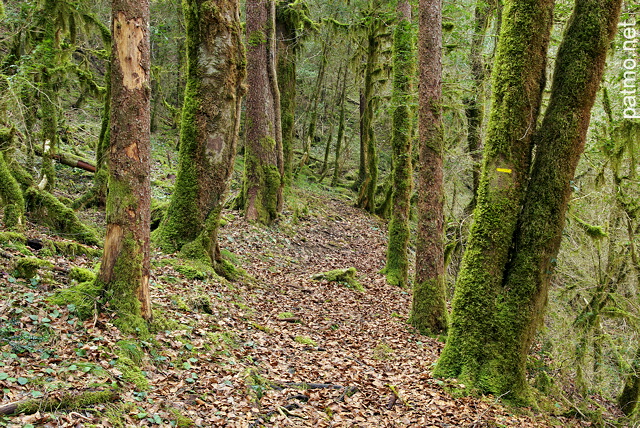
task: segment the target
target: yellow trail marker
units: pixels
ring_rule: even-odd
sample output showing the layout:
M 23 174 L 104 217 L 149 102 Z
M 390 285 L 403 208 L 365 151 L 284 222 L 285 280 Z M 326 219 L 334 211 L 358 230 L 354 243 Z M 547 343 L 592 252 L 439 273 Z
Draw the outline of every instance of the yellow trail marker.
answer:
M 510 173 L 508 174 L 512 173 L 512 170 L 507 168 L 497 168 L 496 170 L 499 172 Z

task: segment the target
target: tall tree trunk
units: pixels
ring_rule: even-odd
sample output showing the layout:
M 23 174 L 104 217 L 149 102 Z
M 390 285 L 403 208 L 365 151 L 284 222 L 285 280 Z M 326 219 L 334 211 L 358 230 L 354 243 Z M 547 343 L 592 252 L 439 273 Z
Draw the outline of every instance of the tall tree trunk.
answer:
M 328 63 L 328 60 L 330 45 L 327 41 L 323 41 L 320 67 L 318 73 L 313 93 L 311 98 L 312 100 L 307 109 L 307 116 L 309 116 L 309 122 L 306 133 L 303 137 L 303 154 L 300 162 L 300 166 L 308 164 L 311 148 L 315 138 L 315 131 L 317 122 L 318 110 L 318 105 L 322 98 L 323 92 L 323 86 L 326 67 Z
M 339 104 L 340 108 L 338 129 L 337 133 L 336 142 L 334 166 L 332 181 L 330 186 L 337 186 L 340 167 L 340 159 L 342 148 L 342 143 L 344 138 L 345 120 L 346 87 L 348 74 L 348 67 L 345 67 L 340 93 Z M 347 57 L 350 57 L 350 45 L 347 51 Z
M 413 48 L 414 40 L 411 19 L 411 6 L 408 0 L 401 0 L 398 4 L 398 22 L 394 31 L 393 52 L 393 88 L 392 103 L 394 108 L 393 117 L 393 134 L 392 138 L 393 160 L 392 194 L 391 201 L 391 218 L 389 224 L 389 236 L 385 272 L 388 284 L 404 287 L 408 286 L 408 276 L 409 264 L 407 251 L 409 240 L 410 231 L 409 227 L 410 201 L 412 189 L 412 144 L 411 144 L 413 113 L 411 105 L 413 88 L 412 81 L 415 69 L 415 57 Z
M 187 31 L 187 85 L 183 104 L 180 143 L 179 164 L 175 187 L 164 221 L 154 234 L 154 238 L 164 251 L 171 252 L 182 249 L 185 255 L 216 265 L 222 263 L 217 241 L 218 225 L 229 178 L 233 170 L 239 129 L 240 105 L 243 93 L 242 85 L 245 76 L 244 55 L 239 18 L 238 0 L 218 1 L 215 11 L 209 9 L 207 0 L 184 0 L 183 5 Z
M 359 197 L 357 202 L 357 206 L 373 213 L 375 209 L 375 192 L 377 187 L 378 163 L 373 125 L 374 111 L 374 75 L 378 62 L 380 42 L 373 27 L 367 37 L 367 50 L 363 92 L 360 99 L 362 112 L 361 117 L 361 149 L 358 182 L 362 178 L 359 189 Z
M 247 97 L 247 121 L 245 159 L 245 178 L 243 192 L 245 215 L 248 220 L 268 224 L 272 222 L 282 208 L 283 171 L 281 139 L 277 136 L 281 126 L 275 122 L 280 118 L 276 115 L 277 89 L 277 81 L 274 71 L 275 52 L 272 46 L 272 32 L 269 28 L 274 28 L 275 16 L 272 11 L 272 0 L 248 0 L 247 5 L 247 75 L 249 87 Z
M 418 196 L 418 228 L 416 254 L 416 275 L 414 287 L 411 323 L 423 333 L 437 334 L 447 330 L 447 315 L 444 276 L 444 199 L 443 166 L 444 139 L 442 123 L 442 0 L 421 0 L 419 4 L 420 11 L 419 60 L 420 87 L 419 94 L 419 138 L 420 142 L 419 155 Z
M 112 44 L 111 105 L 108 190 L 106 214 L 107 228 L 102 262 L 97 282 L 103 286 L 105 295 L 110 307 L 119 315 L 119 327 L 126 331 L 146 330 L 143 319 L 150 320 L 152 316 L 149 288 L 150 176 L 150 100 L 149 77 L 150 66 L 149 23 L 149 0 L 112 0 Z
M 474 90 L 473 95 L 464 100 L 465 106 L 465 113 L 468 123 L 468 129 L 467 146 L 472 162 L 473 197 L 465 211 L 470 214 L 476 205 L 478 186 L 479 186 L 482 155 L 481 151 L 482 145 L 482 127 L 484 119 L 485 99 L 485 86 L 487 71 L 486 63 L 484 59 L 483 48 L 489 25 L 497 7 L 498 0 L 477 0 L 475 10 L 475 22 L 470 51 L 470 59 Z
M 566 211 L 571 192 L 571 185 L 579 159 L 583 151 L 590 120 L 590 114 L 602 77 L 608 47 L 616 29 L 622 0 L 577 0 L 556 60 L 550 101 L 540 128 L 535 135 L 536 154 L 522 212 L 513 242 L 512 253 L 500 294 L 502 302 L 498 306 L 496 321 L 500 352 L 508 358 L 494 356 L 492 363 L 495 370 L 503 376 L 498 388 L 502 391 L 525 389 L 526 384 L 526 357 L 543 316 L 547 298 L 549 284 L 562 237 Z
M 278 83 L 280 94 L 280 101 L 282 136 L 283 155 L 284 177 L 285 185 L 289 185 L 293 177 L 293 149 L 295 129 L 294 130 L 296 102 L 295 98 L 296 94 L 296 52 L 295 43 L 297 43 L 297 38 L 296 29 L 287 26 L 287 21 L 283 19 L 277 19 L 276 26 L 276 35 L 278 44 L 277 49 L 277 69 Z M 278 5 L 281 7 L 286 7 L 286 5 Z
M 535 135 L 536 155 L 522 208 L 513 207 L 503 198 L 493 200 L 503 211 L 502 215 L 485 205 L 485 196 L 500 190 L 506 197 L 511 193 L 502 186 L 507 181 L 515 188 L 521 187 L 526 176 L 519 172 L 519 166 L 494 148 L 493 140 L 488 138 L 485 163 L 470 245 L 465 254 L 466 262 L 458 282 L 454 301 L 453 330 L 436 369 L 437 375 L 460 376 L 479 389 L 504 396 L 519 403 L 531 401 L 525 376 L 526 356 L 543 315 L 551 272 L 560 242 L 570 190 L 570 183 L 584 146 L 591 110 L 602 75 L 607 48 L 614 33 L 622 0 L 577 0 L 557 57 L 550 101 L 543 122 Z M 500 62 L 506 42 L 513 46 L 514 3 L 507 2 L 496 67 L 496 90 L 504 69 Z M 546 13 L 546 4 L 518 16 L 532 18 L 531 14 Z M 503 234 L 506 224 L 511 225 L 514 218 L 518 221 L 512 237 Z M 520 40 L 526 40 L 532 27 L 528 25 L 517 33 Z M 551 17 L 542 16 L 531 21 L 547 26 Z M 515 110 L 511 109 L 511 114 L 499 118 L 507 125 Z M 497 108 L 492 113 L 492 119 L 500 107 L 499 99 L 501 92 L 496 91 Z M 538 27 L 535 38 L 546 37 Z M 493 222 L 480 212 L 493 213 Z M 495 168 L 510 168 L 512 173 L 499 171 Z M 508 69 L 522 62 L 512 60 Z M 484 254 L 491 254 L 494 262 L 484 258 Z M 529 46 L 537 50 L 537 45 L 530 41 Z M 500 259 L 502 267 L 494 261 Z M 515 181 L 504 179 L 513 176 Z M 532 115 L 533 123 L 538 115 Z M 515 150 L 518 144 L 512 141 Z
M 482 389 L 492 390 L 492 374 L 485 364 L 489 357 L 485 344 L 487 334 L 494 328 L 491 314 L 495 314 L 498 296 L 511 243 L 523 201 L 532 148 L 532 137 L 538 116 L 545 79 L 546 58 L 552 21 L 553 0 L 505 0 L 505 10 L 493 72 L 493 99 L 484 152 L 484 159 L 473 223 L 455 289 L 449 336 L 444 350 L 434 371 L 436 376 L 451 377 L 465 376 L 464 382 L 472 383 Z

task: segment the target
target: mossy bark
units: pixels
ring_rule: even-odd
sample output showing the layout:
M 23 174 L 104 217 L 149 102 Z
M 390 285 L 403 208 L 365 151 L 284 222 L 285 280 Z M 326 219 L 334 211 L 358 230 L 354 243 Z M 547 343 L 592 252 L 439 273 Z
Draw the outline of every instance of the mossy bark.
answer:
M 2 202 L 4 214 L 3 220 L 5 227 L 11 230 L 21 230 L 25 224 L 25 219 L 24 215 L 25 209 L 25 203 L 22 191 L 18 183 L 11 173 L 5 161 L 5 157 L 4 153 L 0 151 L 0 202 Z
M 545 85 L 546 58 L 552 21 L 553 0 L 506 0 L 504 4 L 505 11 L 494 65 L 492 106 L 485 145 L 483 166 L 473 224 L 457 281 L 452 306 L 450 330 L 446 345 L 434 371 L 434 375 L 442 377 L 455 377 L 482 390 L 493 392 L 493 378 L 500 375 L 492 371 L 489 363 L 492 356 L 485 344 L 494 328 L 492 314 L 496 313 L 503 274 L 522 203 L 532 150 L 532 137 L 540 107 L 542 91 Z
M 294 127 L 296 103 L 295 97 L 296 93 L 296 59 L 298 40 L 295 23 L 287 19 L 289 15 L 286 10 L 290 6 L 288 1 L 279 1 L 276 18 L 277 56 L 277 73 L 280 96 L 280 101 L 282 136 L 284 176 L 285 185 L 289 185 L 292 180 L 294 135 L 295 131 Z
M 412 104 L 412 81 L 415 68 L 415 57 L 413 48 L 414 40 L 411 18 L 411 6 L 408 1 L 404 0 L 398 3 L 399 20 L 394 31 L 393 58 L 393 97 L 392 101 L 394 106 L 392 147 L 393 151 L 393 174 L 391 204 L 391 218 L 389 224 L 389 233 L 385 271 L 388 283 L 402 287 L 408 286 L 408 276 L 409 264 L 407 252 L 410 234 L 409 223 L 413 173 L 412 168 L 412 146 L 411 142 L 413 117 Z
M 187 84 L 183 106 L 180 141 L 179 164 L 175 187 L 165 218 L 154 235 L 154 239 L 165 252 L 176 252 L 191 242 L 189 254 L 200 254 L 204 261 L 211 263 L 221 262 L 217 234 L 221 211 L 235 158 L 240 120 L 240 104 L 244 93 L 245 59 L 241 36 L 238 0 L 213 1 L 209 0 L 184 0 L 183 6 L 187 29 Z M 200 251 L 195 251 L 194 245 L 201 246 Z
M 57 20 L 53 18 L 56 12 L 56 0 L 45 0 L 42 12 L 43 16 L 44 32 L 40 52 L 42 56 L 41 80 L 43 96 L 41 100 L 42 127 L 41 142 L 43 150 L 42 163 L 42 180 L 38 188 L 49 191 L 55 187 L 55 169 L 53 159 L 58 147 L 58 92 L 56 86 L 55 70 L 58 68 L 59 34 L 57 27 Z
M 375 81 L 374 74 L 377 68 L 380 48 L 380 42 L 375 23 L 371 23 L 367 36 L 367 46 L 366 63 L 364 73 L 364 86 L 361 94 L 360 143 L 360 162 L 358 179 L 356 185 L 359 181 L 359 197 L 356 205 L 372 213 L 375 211 L 375 192 L 377 187 L 378 165 L 375 136 L 373 127 L 374 109 L 374 91 Z
M 343 143 L 345 127 L 345 113 L 346 91 L 346 87 L 349 67 L 345 67 L 339 99 L 339 121 L 335 147 L 335 154 L 333 175 L 332 177 L 331 186 L 335 186 L 338 184 L 338 180 L 340 173 L 340 162 Z M 351 49 L 350 44 L 347 49 L 347 56 L 350 56 Z
M 255 0 L 247 1 L 247 75 L 249 87 L 247 97 L 247 123 L 245 153 L 245 173 L 243 189 L 243 196 L 245 215 L 248 220 L 268 224 L 274 221 L 283 205 L 282 148 L 278 143 L 277 134 L 280 125 L 275 123 L 277 119 L 275 103 L 277 99 L 270 75 L 270 61 L 274 59 L 269 56 L 271 42 L 267 36 L 273 32 L 269 29 L 275 24 L 269 19 L 273 0 L 267 2 Z
M 444 274 L 444 193 L 443 170 L 444 138 L 442 123 L 442 7 L 440 0 L 420 0 L 419 5 L 419 52 L 418 56 L 419 72 L 421 83 L 419 91 L 419 149 L 418 198 L 418 228 L 416 246 L 416 263 L 412 310 L 410 320 L 411 324 L 424 334 L 436 334 L 446 331 L 448 326 Z
M 485 114 L 486 93 L 485 85 L 487 73 L 487 66 L 483 51 L 488 29 L 492 18 L 498 6 L 498 0 L 478 0 L 475 7 L 474 18 L 474 30 L 471 41 L 470 56 L 471 72 L 474 86 L 472 95 L 464 100 L 468 131 L 467 146 L 472 162 L 473 197 L 464 212 L 470 214 L 475 207 L 480 177 L 482 154 L 482 130 Z
M 457 377 L 481 390 L 505 396 L 512 401 L 526 403 L 531 401 L 525 375 L 527 353 L 543 316 L 549 282 L 562 234 L 566 209 L 570 194 L 570 182 L 583 149 L 590 117 L 590 112 L 603 71 L 607 48 L 614 33 L 620 9 L 621 0 L 578 0 L 568 24 L 557 58 L 550 100 L 544 119 L 535 134 L 536 154 L 525 198 L 519 205 L 513 207 L 502 198 L 492 200 L 504 212 L 502 216 L 486 205 L 487 196 L 500 191 L 504 196 L 520 197 L 520 192 L 513 194 L 513 190 L 522 186 L 519 181 L 525 178 L 514 158 L 506 157 L 494 142 L 496 113 L 500 111 L 500 91 L 496 91 L 495 108 L 492 112 L 494 127 L 490 127 L 479 197 L 471 239 L 457 287 L 454 308 L 452 333 L 436 368 L 435 375 Z M 512 45 L 533 35 L 536 41 L 545 36 L 539 26 L 549 25 L 550 16 L 543 16 L 530 20 L 537 14 L 546 14 L 547 2 L 537 2 L 539 7 L 521 11 L 517 16 L 527 21 L 514 20 L 515 4 L 507 2 L 496 67 L 495 86 L 498 90 L 505 69 L 501 63 L 505 43 Z M 512 140 L 512 152 L 524 157 L 527 148 Z M 508 70 L 534 59 L 533 52 L 529 52 L 528 61 L 511 61 Z M 510 227 L 514 218 L 518 220 L 510 238 L 504 233 L 506 224 Z M 510 115 L 499 118 L 505 125 L 514 119 L 514 109 L 509 108 Z M 542 46 L 529 39 L 529 48 L 537 50 Z M 535 81 L 533 74 L 527 73 L 523 83 Z M 513 169 L 511 174 L 494 170 L 499 167 Z M 517 34 L 511 32 L 519 21 L 523 24 Z M 528 120 L 521 116 L 520 125 L 524 127 Z M 498 174 L 513 176 L 515 180 L 506 179 Z M 529 64 L 528 71 L 534 72 L 533 64 Z M 494 261 L 484 258 L 491 253 Z M 486 216 L 491 213 L 493 221 Z M 507 181 L 509 188 L 502 186 Z
M 103 290 L 110 309 L 119 315 L 119 327 L 125 330 L 144 333 L 146 326 L 142 319 L 150 320 L 152 316 L 149 290 L 150 248 L 149 240 L 150 226 L 150 96 L 149 75 L 150 65 L 149 24 L 149 0 L 112 0 L 111 100 L 108 192 L 106 207 L 107 228 L 102 263 L 96 282 Z

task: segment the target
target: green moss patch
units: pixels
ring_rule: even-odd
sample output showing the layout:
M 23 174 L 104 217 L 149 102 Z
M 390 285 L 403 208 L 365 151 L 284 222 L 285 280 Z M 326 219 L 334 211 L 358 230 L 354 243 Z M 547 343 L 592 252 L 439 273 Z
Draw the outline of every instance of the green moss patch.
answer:
M 312 275 L 310 279 L 317 280 L 325 280 L 331 282 L 336 282 L 345 284 L 347 287 L 361 292 L 364 291 L 364 287 L 356 280 L 357 271 L 353 266 L 348 268 L 338 269 Z

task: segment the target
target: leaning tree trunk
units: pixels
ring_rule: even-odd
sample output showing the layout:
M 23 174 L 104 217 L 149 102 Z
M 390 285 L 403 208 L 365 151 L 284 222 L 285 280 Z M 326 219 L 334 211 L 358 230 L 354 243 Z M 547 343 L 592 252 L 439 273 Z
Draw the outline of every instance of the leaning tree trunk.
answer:
M 505 10 L 493 73 L 493 99 L 485 146 L 483 167 L 472 227 L 456 285 L 449 334 L 446 345 L 434 371 L 435 376 L 456 377 L 480 389 L 493 391 L 493 372 L 485 363 L 490 359 L 489 351 L 485 345 L 488 336 L 494 327 L 492 315 L 497 311 L 498 298 L 513 236 L 522 204 L 530 163 L 532 148 L 532 135 L 535 128 L 544 87 L 547 50 L 552 22 L 553 0 L 505 0 Z
M 182 249 L 187 256 L 201 259 L 216 266 L 222 262 L 217 240 L 218 225 L 229 178 L 232 173 L 236 151 L 240 114 L 240 105 L 243 93 L 243 81 L 245 76 L 244 57 L 239 19 L 239 8 L 237 0 L 218 1 L 215 11 L 208 10 L 208 0 L 185 0 L 183 4 L 187 30 L 187 85 L 183 104 L 178 172 L 174 191 L 164 221 L 154 235 L 154 239 L 164 251 L 171 252 Z
M 247 121 L 245 155 L 245 174 L 243 192 L 245 215 L 248 220 L 268 224 L 275 220 L 282 207 L 283 189 L 282 166 L 282 147 L 277 135 L 281 126 L 275 122 L 280 119 L 276 116 L 277 88 L 277 80 L 274 74 L 275 68 L 271 62 L 275 60 L 271 40 L 274 18 L 271 5 L 274 0 L 248 0 L 247 5 L 247 77 L 249 86 L 247 95 L 246 108 Z
M 442 124 L 442 0 L 421 0 L 419 4 L 420 11 L 419 60 L 420 87 L 419 96 L 419 138 L 420 142 L 419 155 L 418 196 L 418 230 L 416 252 L 416 274 L 413 295 L 411 323 L 423 333 L 437 334 L 447 330 L 447 316 L 444 274 L 444 200 L 443 165 L 444 139 Z
M 410 202 L 412 187 L 412 146 L 411 142 L 413 113 L 411 105 L 415 62 L 413 48 L 414 40 L 411 19 L 411 6 L 408 0 L 403 0 L 398 3 L 399 21 L 396 26 L 394 34 L 393 55 L 393 95 L 392 102 L 394 107 L 392 144 L 393 154 L 393 172 L 391 214 L 385 271 L 388 284 L 404 287 L 408 286 L 408 277 L 409 263 L 408 258 Z
M 141 318 L 149 320 L 152 316 L 149 289 L 150 179 L 150 100 L 149 73 L 150 69 L 149 40 L 149 0 L 112 0 L 112 41 L 111 105 L 108 190 L 106 212 L 107 227 L 102 262 L 97 281 L 104 289 L 104 293 L 109 305 L 119 316 L 119 327 L 127 331 L 135 331 L 146 327 Z

